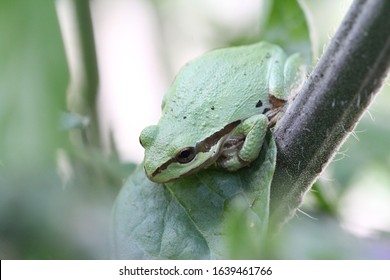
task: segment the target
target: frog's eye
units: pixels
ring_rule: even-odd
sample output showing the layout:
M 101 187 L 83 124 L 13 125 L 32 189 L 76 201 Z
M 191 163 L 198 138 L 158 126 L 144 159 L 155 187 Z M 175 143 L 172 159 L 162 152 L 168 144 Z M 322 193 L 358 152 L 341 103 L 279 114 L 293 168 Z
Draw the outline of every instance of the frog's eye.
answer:
M 189 163 L 191 161 L 195 158 L 196 152 L 194 147 L 187 147 L 185 148 L 184 148 L 177 153 L 175 159 L 176 157 L 176 161 L 183 164 L 185 163 Z

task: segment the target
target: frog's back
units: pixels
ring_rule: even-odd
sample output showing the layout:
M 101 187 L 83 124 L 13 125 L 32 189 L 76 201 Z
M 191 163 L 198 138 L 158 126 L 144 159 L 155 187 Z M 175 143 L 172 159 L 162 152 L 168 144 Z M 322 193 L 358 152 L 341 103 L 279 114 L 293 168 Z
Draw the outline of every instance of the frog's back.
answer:
M 238 47 L 214 50 L 191 62 L 181 70 L 166 97 L 167 102 L 163 106 L 163 117 L 159 122 L 166 122 L 176 126 L 174 130 L 178 133 L 192 133 L 201 140 L 208 136 L 211 132 L 220 130 L 227 124 L 237 120 L 243 120 L 253 115 L 262 113 L 266 108 L 270 107 L 269 100 L 269 88 L 268 84 L 270 71 L 270 67 L 275 63 L 274 59 L 285 59 L 285 55 L 282 49 L 274 45 L 264 42 L 253 45 Z

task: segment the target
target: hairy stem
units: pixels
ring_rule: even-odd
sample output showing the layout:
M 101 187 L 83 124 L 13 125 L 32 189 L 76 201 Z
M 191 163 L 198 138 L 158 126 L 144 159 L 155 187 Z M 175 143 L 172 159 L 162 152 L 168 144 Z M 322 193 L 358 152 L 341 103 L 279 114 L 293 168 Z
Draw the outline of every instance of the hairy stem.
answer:
M 337 150 L 353 129 L 381 87 L 387 75 L 390 64 L 390 0 L 355 0 L 330 44 L 294 102 L 287 111 L 275 132 L 275 136 L 278 150 L 277 165 L 271 191 L 271 220 L 273 225 L 278 227 L 292 216 L 301 202 L 304 195 L 310 188 Z

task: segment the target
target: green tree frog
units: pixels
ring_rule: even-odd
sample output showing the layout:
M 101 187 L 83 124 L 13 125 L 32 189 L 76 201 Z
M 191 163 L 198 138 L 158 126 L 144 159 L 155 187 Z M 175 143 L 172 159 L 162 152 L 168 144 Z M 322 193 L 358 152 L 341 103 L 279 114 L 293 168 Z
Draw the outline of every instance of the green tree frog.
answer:
M 266 42 L 261 42 L 252 45 L 213 50 L 187 64 L 176 77 L 171 87 L 164 97 L 162 104 L 162 115 L 157 125 L 148 126 L 141 132 L 140 143 L 145 148 L 144 167 L 147 177 L 154 182 L 163 183 L 192 174 L 201 169 L 214 165 L 229 171 L 235 171 L 250 164 L 258 157 L 267 129 L 274 124 L 291 96 L 296 93 L 306 76 L 301 56 L 297 54 L 287 56 L 279 46 Z

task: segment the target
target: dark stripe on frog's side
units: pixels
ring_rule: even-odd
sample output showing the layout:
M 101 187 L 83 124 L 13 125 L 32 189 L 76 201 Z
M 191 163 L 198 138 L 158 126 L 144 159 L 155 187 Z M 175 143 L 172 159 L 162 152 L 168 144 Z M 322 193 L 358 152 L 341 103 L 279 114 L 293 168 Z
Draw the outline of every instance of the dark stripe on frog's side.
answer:
M 221 130 L 216 132 L 202 141 L 196 144 L 196 145 L 195 149 L 197 153 L 200 152 L 208 152 L 211 148 L 213 146 L 224 136 L 228 134 L 241 123 L 241 120 L 237 120 L 227 125 L 222 129 Z
M 225 126 L 225 127 L 218 131 L 214 133 L 213 134 L 202 141 L 196 144 L 195 148 L 196 152 L 196 153 L 201 152 L 207 152 L 224 136 L 228 134 L 241 123 L 241 120 L 237 120 Z M 168 167 L 171 163 L 176 162 L 176 158 L 174 157 L 167 161 L 158 168 L 152 173 L 152 177 L 153 177 L 160 173 Z

